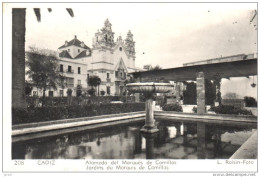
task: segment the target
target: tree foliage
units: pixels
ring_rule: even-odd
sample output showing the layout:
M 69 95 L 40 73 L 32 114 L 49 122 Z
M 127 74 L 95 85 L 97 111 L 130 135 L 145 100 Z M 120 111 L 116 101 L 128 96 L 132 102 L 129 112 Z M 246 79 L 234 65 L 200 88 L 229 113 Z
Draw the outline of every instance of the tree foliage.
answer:
M 29 52 L 26 53 L 27 60 L 26 61 L 26 65 L 28 66 L 28 70 L 26 73 L 36 87 L 43 90 L 43 100 L 45 97 L 45 91 L 48 89 L 57 89 L 57 86 L 64 88 L 64 82 L 65 77 L 56 71 L 58 65 L 57 62 L 58 62 L 56 56 L 52 54 L 48 54 L 47 52 L 43 52 L 35 48 L 31 47 Z
M 103 90 L 100 91 L 102 97 L 103 96 L 105 95 L 105 91 Z
M 205 79 L 205 101 L 206 105 L 214 105 L 214 103 L 216 99 L 216 89 L 214 83 L 207 79 Z
M 96 89 L 92 88 L 87 91 L 89 95 L 94 96 L 95 96 L 95 90 Z
M 73 93 L 72 89 L 68 88 L 70 89 L 67 89 L 67 94 L 68 96 L 72 96 L 72 91 Z
M 221 99 L 222 101 L 221 94 L 221 90 L 220 92 L 221 88 L 221 78 L 219 74 L 216 74 L 213 79 L 213 83 L 215 88 L 216 88 L 216 101 L 219 102 L 220 106 L 221 104 Z
M 190 83 L 186 83 L 186 89 L 183 93 L 184 98 L 183 102 L 184 100 L 184 104 L 189 104 L 194 105 L 192 104 L 197 104 L 197 99 L 196 101 L 197 96 L 196 89 L 196 83 L 192 82 Z
M 81 85 L 77 85 L 76 90 L 76 96 L 79 97 L 82 95 L 82 86 Z
M 183 93 L 184 99 L 184 104 L 197 104 L 197 96 L 196 83 L 192 82 L 190 83 L 185 83 L 186 85 L 186 89 Z M 214 105 L 214 103 L 216 99 L 216 87 L 214 83 L 209 80 L 205 79 L 205 101 L 206 105 Z
M 31 92 L 33 88 L 32 84 L 31 84 L 26 81 L 25 84 L 25 95 L 28 95 L 26 96 L 30 95 Z
M 153 67 L 152 65 L 144 65 L 144 67 L 143 68 L 150 71 L 153 70 L 160 70 L 163 68 L 161 66 L 157 65 Z
M 149 70 L 161 70 L 163 68 L 161 66 L 157 65 L 153 67 Z
M 252 97 L 246 97 L 248 96 L 244 97 L 244 99 L 246 107 L 257 107 L 257 103 L 256 99 Z
M 98 76 L 92 75 L 94 76 L 90 76 L 87 80 L 88 85 L 92 87 L 91 88 L 99 86 L 101 82 L 101 80 Z

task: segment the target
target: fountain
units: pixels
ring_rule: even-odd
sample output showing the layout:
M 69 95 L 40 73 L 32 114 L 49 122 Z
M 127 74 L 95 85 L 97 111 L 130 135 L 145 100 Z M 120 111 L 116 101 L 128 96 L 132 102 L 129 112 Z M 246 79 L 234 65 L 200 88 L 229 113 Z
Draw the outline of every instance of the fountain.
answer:
M 134 83 L 126 84 L 127 90 L 134 93 L 143 93 L 146 99 L 146 115 L 145 124 L 142 128 L 141 131 L 147 133 L 154 133 L 159 131 L 155 125 L 154 117 L 153 104 L 153 97 L 155 93 L 167 93 L 173 90 L 173 85 L 168 83 L 160 83 L 148 82 L 146 83 Z

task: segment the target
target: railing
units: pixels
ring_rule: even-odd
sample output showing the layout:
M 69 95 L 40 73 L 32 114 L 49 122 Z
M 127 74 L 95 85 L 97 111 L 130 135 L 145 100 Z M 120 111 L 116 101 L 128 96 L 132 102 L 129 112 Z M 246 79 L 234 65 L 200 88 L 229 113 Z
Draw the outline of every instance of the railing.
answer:
M 60 72 L 63 73 L 65 71 L 63 70 L 61 71 L 60 69 L 56 69 L 56 72 Z
M 74 70 L 71 69 L 70 72 L 67 68 L 66 71 L 66 73 L 74 73 Z
M 106 78 L 107 82 L 111 82 L 111 78 L 107 78 L 107 80 Z

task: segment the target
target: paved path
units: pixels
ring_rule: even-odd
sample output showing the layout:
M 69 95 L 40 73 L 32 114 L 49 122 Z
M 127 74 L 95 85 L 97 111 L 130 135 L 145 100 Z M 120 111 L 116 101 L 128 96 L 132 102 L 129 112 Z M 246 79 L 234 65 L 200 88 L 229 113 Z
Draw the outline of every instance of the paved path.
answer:
M 180 120 L 204 120 L 209 121 L 216 120 L 220 121 L 239 122 L 244 122 L 253 123 L 257 123 L 257 117 L 255 116 L 236 115 L 231 115 L 225 114 L 227 115 L 219 114 L 202 114 L 186 113 L 170 111 L 155 111 L 155 114 L 154 112 L 155 117 L 162 118 Z
M 258 148 L 257 144 L 258 140 L 257 139 L 257 131 L 255 131 L 253 135 L 236 151 L 230 158 L 231 159 L 257 159 L 257 146 Z

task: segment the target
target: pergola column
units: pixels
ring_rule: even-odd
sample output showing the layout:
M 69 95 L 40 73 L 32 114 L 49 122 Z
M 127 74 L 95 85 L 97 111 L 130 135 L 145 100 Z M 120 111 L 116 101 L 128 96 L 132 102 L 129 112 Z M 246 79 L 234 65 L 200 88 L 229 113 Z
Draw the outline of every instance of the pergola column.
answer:
M 196 85 L 197 93 L 197 114 L 204 114 L 205 112 L 205 80 L 204 73 L 202 72 L 197 72 L 196 76 L 197 86 Z
M 176 92 L 176 100 L 179 104 L 180 102 L 180 82 L 176 82 L 176 90 L 175 88 Z

